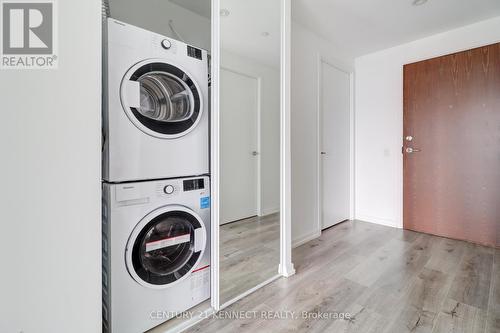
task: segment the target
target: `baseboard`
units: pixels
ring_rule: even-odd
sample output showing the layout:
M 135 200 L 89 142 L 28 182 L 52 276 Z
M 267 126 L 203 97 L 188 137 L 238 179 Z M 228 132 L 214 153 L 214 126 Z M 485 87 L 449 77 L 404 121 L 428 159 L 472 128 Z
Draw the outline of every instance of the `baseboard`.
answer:
M 281 212 L 279 207 L 272 207 L 270 208 L 266 208 L 261 210 L 260 215 L 260 216 L 264 216 L 273 214 Z
M 169 328 L 164 330 L 163 333 L 181 333 L 191 328 L 199 323 L 204 320 L 209 318 L 213 314 L 215 314 L 215 310 L 211 307 L 202 310 L 198 313 L 192 315 L 192 317 L 181 322 Z M 167 321 L 164 325 L 168 323 Z M 156 329 L 158 330 L 158 326 Z
M 295 248 L 304 244 L 321 236 L 321 231 L 316 231 L 312 233 L 296 239 L 292 241 L 292 248 Z
M 366 214 L 361 214 L 357 213 L 355 219 L 358 220 L 370 223 L 391 227 L 402 229 L 403 227 L 402 225 L 395 220 L 391 219 L 377 217 Z

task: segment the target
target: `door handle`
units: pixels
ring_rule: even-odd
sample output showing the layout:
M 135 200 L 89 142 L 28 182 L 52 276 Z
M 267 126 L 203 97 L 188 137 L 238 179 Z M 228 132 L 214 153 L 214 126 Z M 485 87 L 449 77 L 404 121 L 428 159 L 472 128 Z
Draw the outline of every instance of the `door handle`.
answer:
M 252 154 L 254 156 L 258 156 L 259 153 L 257 151 L 253 151 Z
M 408 148 L 405 149 L 406 153 L 410 153 L 408 154 L 413 153 L 419 152 L 421 151 L 420 149 L 408 147 Z
M 327 155 L 327 153 L 323 151 L 319 154 L 323 155 Z

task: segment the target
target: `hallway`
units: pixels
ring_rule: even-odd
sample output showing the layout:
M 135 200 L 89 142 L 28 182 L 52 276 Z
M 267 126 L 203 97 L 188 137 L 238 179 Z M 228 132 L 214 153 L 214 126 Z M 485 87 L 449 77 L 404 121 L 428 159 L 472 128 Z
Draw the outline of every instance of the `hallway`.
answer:
M 261 318 L 232 320 L 228 319 L 206 320 L 188 332 L 234 332 L 244 327 L 246 331 L 261 332 L 395 332 L 498 332 L 500 327 L 500 250 L 448 239 L 357 221 L 343 223 L 325 231 L 321 237 L 295 249 L 293 259 L 296 265 L 297 274 L 289 279 L 280 279 L 226 309 L 228 311 L 295 311 L 299 318 L 267 320 Z M 301 311 L 331 313 L 349 313 L 351 318 L 347 320 L 323 319 L 317 320 L 302 318 Z

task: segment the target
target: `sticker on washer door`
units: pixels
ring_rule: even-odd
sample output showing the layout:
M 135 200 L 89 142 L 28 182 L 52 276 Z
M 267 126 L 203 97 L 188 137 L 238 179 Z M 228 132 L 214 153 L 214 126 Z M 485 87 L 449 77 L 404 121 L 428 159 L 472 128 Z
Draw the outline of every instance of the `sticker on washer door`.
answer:
M 150 252 L 156 250 L 184 243 L 190 242 L 190 234 L 183 234 L 185 235 L 181 235 L 164 239 L 146 243 L 146 252 Z
M 200 198 L 200 208 L 203 209 L 210 208 L 210 197 L 204 197 Z

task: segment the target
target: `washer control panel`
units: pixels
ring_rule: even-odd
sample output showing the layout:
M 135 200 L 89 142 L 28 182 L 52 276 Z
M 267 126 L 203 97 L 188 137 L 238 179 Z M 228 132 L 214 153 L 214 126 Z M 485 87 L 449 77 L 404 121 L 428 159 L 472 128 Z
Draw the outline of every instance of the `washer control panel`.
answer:
M 158 197 L 168 197 L 177 195 L 181 193 L 192 192 L 199 191 L 200 195 L 206 192 L 208 188 L 208 184 L 203 177 L 194 177 L 196 178 L 184 179 L 173 179 L 162 181 L 157 183 L 156 188 L 156 193 Z

